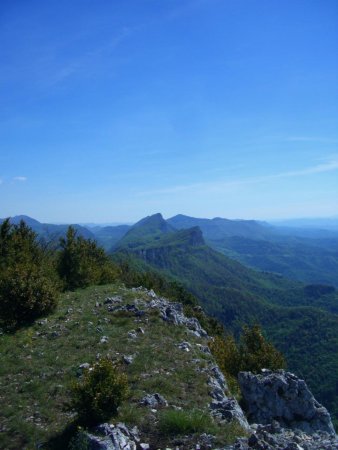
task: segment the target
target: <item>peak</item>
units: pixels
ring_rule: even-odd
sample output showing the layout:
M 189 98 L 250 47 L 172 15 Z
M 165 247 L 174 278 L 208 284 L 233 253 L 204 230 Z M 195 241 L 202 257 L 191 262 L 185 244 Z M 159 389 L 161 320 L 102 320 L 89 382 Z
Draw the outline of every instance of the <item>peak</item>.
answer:
M 23 220 L 27 225 L 31 226 L 36 225 L 40 225 L 40 222 L 26 215 L 18 215 L 10 218 L 10 222 L 14 224 L 18 224 Z
M 135 224 L 135 226 L 144 225 L 144 224 L 153 223 L 161 223 L 165 222 L 165 221 L 161 213 L 158 213 L 151 215 L 143 218 Z
M 159 231 L 163 233 L 166 233 L 171 232 L 176 230 L 163 218 L 162 213 L 158 213 L 153 215 L 145 217 L 135 224 L 133 228 L 135 229 L 138 228 L 146 229 L 153 232 L 155 231 Z

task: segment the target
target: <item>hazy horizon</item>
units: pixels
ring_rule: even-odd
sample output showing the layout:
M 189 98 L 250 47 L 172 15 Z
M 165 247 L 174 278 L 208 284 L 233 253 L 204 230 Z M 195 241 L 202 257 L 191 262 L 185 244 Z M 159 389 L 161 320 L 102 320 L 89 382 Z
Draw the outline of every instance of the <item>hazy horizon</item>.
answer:
M 158 211 L 168 218 L 179 212 L 194 217 L 222 217 L 234 219 L 278 220 L 296 218 L 334 217 L 338 215 L 338 26 L 338 3 L 333 0 L 307 0 L 276 2 L 265 0 L 171 0 L 166 2 L 126 0 L 95 2 L 89 0 L 12 2 L 4 0 L 0 7 L 1 68 L 0 77 L 1 101 L 0 136 L 0 217 L 26 214 L 43 222 L 83 223 L 132 222 Z
M 0 219 L 4 219 L 8 217 L 16 217 L 25 216 L 38 221 L 38 222 L 59 225 L 76 224 L 89 227 L 102 226 L 133 225 L 142 219 L 159 213 L 167 220 L 177 215 L 182 215 L 187 216 L 187 214 L 178 213 L 171 216 L 166 216 L 158 211 L 150 214 L 146 214 L 145 216 L 139 217 L 132 221 L 125 221 L 121 220 L 101 222 L 89 221 L 84 222 L 75 220 L 73 221 L 53 221 L 41 219 L 28 214 L 17 214 L 9 216 L 0 217 Z M 281 219 L 244 218 L 236 217 L 215 216 L 209 217 L 205 216 L 188 216 L 190 217 L 201 219 L 213 219 L 218 218 L 236 221 L 249 220 L 253 220 L 259 222 L 266 222 L 273 225 L 276 224 L 290 223 L 294 222 L 296 223 L 304 221 L 304 223 L 309 222 L 321 222 L 321 221 L 329 223 L 338 221 L 338 214 L 337 216 L 323 217 L 293 217 Z

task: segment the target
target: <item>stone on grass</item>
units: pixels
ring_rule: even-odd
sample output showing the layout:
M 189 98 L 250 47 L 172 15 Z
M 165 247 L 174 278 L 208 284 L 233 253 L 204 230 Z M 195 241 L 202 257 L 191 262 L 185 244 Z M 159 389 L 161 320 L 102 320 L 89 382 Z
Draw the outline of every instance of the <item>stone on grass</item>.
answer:
M 140 404 L 151 407 L 151 408 L 155 408 L 159 406 L 168 406 L 168 403 L 166 399 L 161 395 L 157 393 L 153 393 L 155 394 L 148 394 L 141 399 Z

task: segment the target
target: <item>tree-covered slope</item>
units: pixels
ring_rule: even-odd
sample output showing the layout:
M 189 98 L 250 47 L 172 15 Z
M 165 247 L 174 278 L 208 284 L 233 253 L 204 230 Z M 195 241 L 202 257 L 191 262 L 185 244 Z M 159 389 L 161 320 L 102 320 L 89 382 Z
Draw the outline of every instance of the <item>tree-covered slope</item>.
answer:
M 290 369 L 306 377 L 319 398 L 333 411 L 338 414 L 338 392 L 336 381 L 338 374 L 338 315 L 332 314 L 338 303 L 336 292 L 316 291 L 315 287 L 311 289 L 302 284 L 267 273 L 256 272 L 228 258 L 207 246 L 197 228 L 161 234 L 158 229 L 153 240 L 148 233 L 142 242 L 141 229 L 137 230 L 138 242 L 133 242 L 130 237 L 127 242 L 122 240 L 119 246 L 119 251 L 132 255 L 182 282 L 201 302 L 207 312 L 217 317 L 228 329 L 237 333 L 243 324 L 258 322 L 264 327 L 277 346 L 286 353 Z M 318 384 L 318 378 L 325 376 L 325 383 Z
M 167 221 L 178 229 L 185 229 L 194 226 L 200 227 L 206 240 L 210 246 L 226 255 L 248 266 L 261 270 L 278 273 L 288 278 L 314 284 L 314 283 L 329 284 L 338 287 L 338 235 L 331 232 L 333 231 L 276 227 L 261 222 L 246 220 L 230 220 L 218 218 L 210 219 L 198 219 L 182 215 L 178 215 Z

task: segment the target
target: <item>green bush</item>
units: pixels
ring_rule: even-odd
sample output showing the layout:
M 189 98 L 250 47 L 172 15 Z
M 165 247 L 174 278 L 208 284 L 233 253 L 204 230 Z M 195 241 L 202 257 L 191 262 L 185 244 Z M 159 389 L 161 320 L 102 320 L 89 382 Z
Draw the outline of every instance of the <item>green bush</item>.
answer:
M 201 411 L 195 410 L 190 411 L 178 410 L 163 410 L 159 419 L 159 424 L 158 424 L 160 432 L 165 435 L 177 435 L 193 433 L 215 433 L 216 427 L 210 415 Z
M 12 328 L 31 321 L 40 316 L 49 312 L 56 306 L 59 289 L 59 285 L 53 264 L 53 256 L 39 242 L 35 233 L 22 221 L 17 225 L 12 225 L 7 218 L 0 227 L 0 325 L 5 328 Z
M 119 407 L 128 394 L 128 384 L 126 375 L 118 371 L 118 370 L 109 359 L 103 358 L 90 369 L 86 370 L 83 379 L 77 382 L 72 385 L 72 398 L 70 403 L 70 407 L 75 410 L 78 416 L 78 423 L 85 425 L 93 425 L 108 420 L 112 417 L 117 415 Z
M 244 327 L 239 347 L 239 351 L 241 356 L 241 365 L 240 370 L 250 371 L 256 373 L 260 372 L 264 368 L 274 370 L 286 368 L 286 362 L 282 354 L 274 347 L 272 343 L 268 342 L 264 337 L 261 329 L 257 324 L 252 327 Z
M 76 434 L 72 437 L 68 445 L 68 450 L 89 450 L 89 441 L 87 436 L 85 432 L 80 428 L 79 429 Z
M 57 267 L 58 273 L 64 284 L 65 289 L 73 290 L 77 288 L 82 288 L 96 284 L 105 284 L 116 280 L 118 274 L 118 270 L 105 253 L 103 249 L 98 246 L 95 241 L 85 239 L 80 236 L 76 236 L 76 230 L 70 226 L 67 232 L 66 238 L 61 238 L 60 243 L 61 249 L 58 255 L 58 260 Z
M 239 393 L 236 380 L 237 376 L 240 371 L 251 371 L 255 373 L 259 372 L 264 368 L 273 370 L 285 368 L 286 364 L 284 357 L 273 345 L 264 338 L 261 329 L 257 324 L 252 327 L 245 326 L 238 345 L 233 336 L 229 335 L 224 338 L 218 336 L 211 341 L 209 345 L 211 351 L 221 369 L 228 378 L 230 389 L 235 395 Z
M 9 328 L 32 321 L 36 318 L 49 312 L 54 309 L 57 303 L 58 293 L 58 286 L 55 282 L 43 274 L 41 270 L 35 266 L 28 267 L 19 265 L 13 268 L 9 268 L 0 278 L 0 318 L 2 323 Z

